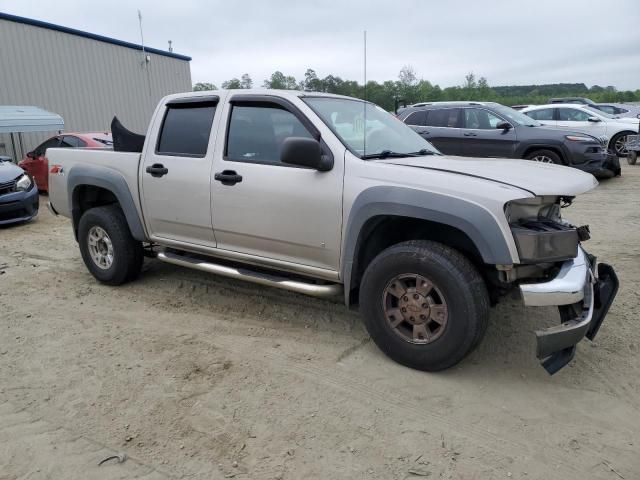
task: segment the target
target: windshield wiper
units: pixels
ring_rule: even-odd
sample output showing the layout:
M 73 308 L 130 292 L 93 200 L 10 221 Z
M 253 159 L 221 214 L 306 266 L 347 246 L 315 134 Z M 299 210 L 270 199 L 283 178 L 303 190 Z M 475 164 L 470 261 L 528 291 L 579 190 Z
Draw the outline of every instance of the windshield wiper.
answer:
M 389 150 L 384 150 L 380 152 L 373 154 L 369 154 L 361 156 L 362 159 L 375 159 L 396 158 L 415 157 L 425 155 L 433 154 L 434 153 L 425 149 L 415 152 L 402 153 Z

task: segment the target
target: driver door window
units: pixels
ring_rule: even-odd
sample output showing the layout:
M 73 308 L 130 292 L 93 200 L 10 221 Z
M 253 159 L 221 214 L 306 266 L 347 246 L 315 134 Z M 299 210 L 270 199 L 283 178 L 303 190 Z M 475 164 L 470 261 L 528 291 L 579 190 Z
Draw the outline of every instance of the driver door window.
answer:
M 235 105 L 232 109 L 229 124 L 225 159 L 229 161 L 260 163 L 276 165 L 281 165 L 280 160 L 281 149 L 286 138 L 294 137 L 314 138 L 311 134 L 296 116 L 290 112 L 274 105 Z
M 569 108 L 559 108 L 559 121 L 566 122 L 587 122 L 590 116 L 588 113 L 581 110 Z

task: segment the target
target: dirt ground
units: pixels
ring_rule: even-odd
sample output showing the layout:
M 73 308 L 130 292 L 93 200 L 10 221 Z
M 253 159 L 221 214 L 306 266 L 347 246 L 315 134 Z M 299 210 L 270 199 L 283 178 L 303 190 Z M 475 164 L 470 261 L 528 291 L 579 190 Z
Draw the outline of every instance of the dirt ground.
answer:
M 340 304 L 229 280 L 147 260 L 140 280 L 116 289 L 98 284 L 83 266 L 68 220 L 51 216 L 44 208 L 36 222 L 0 230 L 0 480 L 13 479 L 228 478 L 247 479 L 501 479 L 640 479 L 640 293 L 640 167 L 625 166 L 622 178 L 605 181 L 596 190 L 579 198 L 565 215 L 577 224 L 590 223 L 593 235 L 586 248 L 616 268 L 621 282 L 620 293 L 594 344 L 581 342 L 574 362 L 550 378 L 535 359 L 533 330 L 559 321 L 552 308 L 525 309 L 515 300 L 493 308 L 489 330 L 479 349 L 457 367 L 437 375 L 414 371 L 391 362 L 370 341 L 358 317 Z M 108 462 L 98 468 L 97 462 L 120 451 L 129 455 L 125 463 Z

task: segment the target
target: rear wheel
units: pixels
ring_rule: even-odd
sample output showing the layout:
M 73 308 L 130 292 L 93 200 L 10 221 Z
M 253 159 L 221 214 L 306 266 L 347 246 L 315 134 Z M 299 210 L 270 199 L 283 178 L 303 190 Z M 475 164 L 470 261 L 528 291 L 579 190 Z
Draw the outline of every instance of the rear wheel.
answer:
M 528 153 L 524 158 L 528 160 L 536 161 L 541 163 L 556 164 L 562 165 L 563 163 L 561 158 L 558 154 L 553 151 L 545 149 L 541 149 Z
M 144 259 L 143 250 L 141 242 L 135 240 L 132 236 L 122 210 L 116 204 L 88 209 L 81 217 L 78 229 L 78 239 L 81 253 L 85 264 L 94 277 L 101 282 L 110 285 L 119 285 L 135 278 L 140 272 Z
M 367 330 L 378 347 L 394 360 L 409 367 L 427 371 L 436 371 L 448 368 L 458 363 L 480 342 L 487 328 L 489 313 L 489 299 L 485 283 L 471 262 L 459 252 L 439 243 L 428 241 L 412 241 L 398 244 L 388 248 L 378 255 L 366 269 L 360 287 L 360 305 Z
M 636 132 L 626 131 L 624 132 L 620 132 L 612 137 L 609 144 L 609 149 L 615 153 L 619 157 L 626 157 L 628 152 L 626 146 L 627 140 L 627 136 L 635 134 Z

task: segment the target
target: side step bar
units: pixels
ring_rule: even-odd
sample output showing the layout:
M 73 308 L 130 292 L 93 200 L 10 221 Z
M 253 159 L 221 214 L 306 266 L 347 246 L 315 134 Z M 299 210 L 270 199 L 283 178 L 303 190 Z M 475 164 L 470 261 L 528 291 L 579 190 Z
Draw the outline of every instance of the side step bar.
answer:
M 170 252 L 158 252 L 157 259 L 164 262 L 207 272 L 227 277 L 239 279 L 263 285 L 287 290 L 316 297 L 333 297 L 341 294 L 343 290 L 342 284 L 330 284 L 322 285 L 300 281 L 261 272 L 254 271 L 243 268 L 232 267 L 177 254 Z

